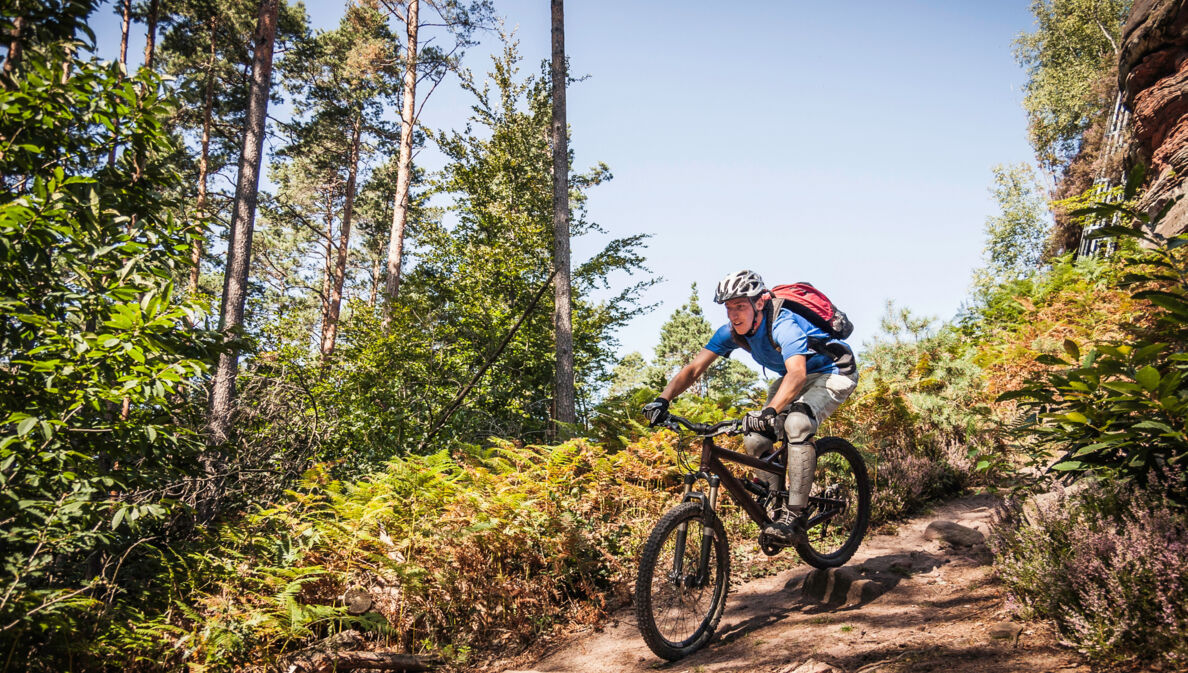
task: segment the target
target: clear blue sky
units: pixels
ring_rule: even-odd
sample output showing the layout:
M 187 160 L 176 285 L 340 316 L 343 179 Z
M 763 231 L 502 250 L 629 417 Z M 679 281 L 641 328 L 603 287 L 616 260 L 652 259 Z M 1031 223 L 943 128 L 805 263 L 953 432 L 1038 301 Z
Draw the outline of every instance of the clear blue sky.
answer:
M 568 91 L 568 114 L 578 169 L 604 160 L 616 178 L 590 192 L 589 215 L 614 237 L 650 232 L 649 267 L 665 280 L 641 300 L 658 308 L 635 319 L 620 335 L 622 353 L 638 350 L 650 358 L 661 322 L 688 298 L 690 283 L 698 283 L 704 309 L 716 325 L 724 321 L 721 309 L 709 301 L 714 283 L 729 271 L 750 267 L 772 282 L 807 280 L 826 291 L 856 324 L 855 347 L 874 336 L 887 299 L 921 314 L 951 319 L 967 294 L 972 269 L 980 263 L 985 218 L 996 210 L 988 192 L 992 165 L 1032 160 L 1020 100 L 1025 74 L 1012 57 L 1012 39 L 1033 26 L 1027 1 L 778 2 L 570 2 L 566 3 L 566 38 L 572 73 L 590 77 Z M 519 40 L 526 73 L 550 55 L 548 1 L 496 0 L 496 8 Z M 433 94 L 420 121 L 431 128 L 455 128 L 464 124 L 470 101 L 451 81 Z M 342 4 L 328 1 L 307 4 L 315 27 L 336 26 Z M 492 34 L 466 58 L 470 69 L 485 72 L 498 39 Z M 118 42 L 118 27 L 109 5 L 100 11 L 100 43 Z M 575 263 L 591 255 L 607 238 L 575 242 Z M 420 159 L 433 166 L 429 150 Z

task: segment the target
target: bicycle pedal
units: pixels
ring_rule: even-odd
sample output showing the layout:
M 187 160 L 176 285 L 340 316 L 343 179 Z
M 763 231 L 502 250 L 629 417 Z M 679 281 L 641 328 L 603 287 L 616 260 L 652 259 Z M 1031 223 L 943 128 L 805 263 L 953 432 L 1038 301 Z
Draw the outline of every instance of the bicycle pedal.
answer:
M 758 539 L 758 544 L 761 550 L 765 555 L 770 557 L 775 556 L 785 549 L 788 546 L 774 540 L 765 532 L 760 532 Z
M 784 546 L 791 546 L 799 542 L 805 538 L 804 524 L 794 517 L 788 524 L 780 521 L 774 521 L 766 526 L 763 532 L 767 537 L 770 542 Z

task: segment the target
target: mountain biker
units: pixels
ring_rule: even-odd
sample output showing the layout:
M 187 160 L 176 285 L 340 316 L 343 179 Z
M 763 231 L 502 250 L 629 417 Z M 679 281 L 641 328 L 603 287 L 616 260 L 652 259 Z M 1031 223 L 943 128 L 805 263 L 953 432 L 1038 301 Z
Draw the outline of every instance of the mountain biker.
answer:
M 844 341 L 838 340 L 793 311 L 783 306 L 775 317 L 768 309 L 772 295 L 757 272 L 745 270 L 727 275 L 717 286 L 714 301 L 726 307 L 728 323 L 720 327 L 696 357 L 673 376 L 660 396 L 642 408 L 652 426 L 667 419 L 670 402 L 702 376 L 717 357 L 726 357 L 744 342 L 755 362 L 782 375 L 770 384 L 766 404 L 761 410 L 749 412 L 741 419 L 745 448 L 753 457 L 766 454 L 782 434 L 787 444 L 787 499 L 763 532 L 779 544 L 790 545 L 804 535 L 802 513 L 812 486 L 816 457 L 810 440 L 820 423 L 838 408 L 857 387 L 858 373 L 852 350 Z M 760 476 L 774 489 L 776 477 L 763 472 Z M 773 320 L 769 340 L 766 320 Z

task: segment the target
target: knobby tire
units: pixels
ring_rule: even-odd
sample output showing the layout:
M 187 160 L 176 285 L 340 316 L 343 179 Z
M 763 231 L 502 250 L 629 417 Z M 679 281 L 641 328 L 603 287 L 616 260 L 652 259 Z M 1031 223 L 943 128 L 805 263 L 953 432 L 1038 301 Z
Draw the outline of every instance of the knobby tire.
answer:
M 729 551 L 724 527 L 716 515 L 697 502 L 686 502 L 672 509 L 657 522 L 644 546 L 640 560 L 635 593 L 635 609 L 638 625 L 645 642 L 655 654 L 670 661 L 682 658 L 700 649 L 711 639 L 723 614 L 729 582 Z M 701 542 L 707 532 L 711 535 L 708 575 L 702 585 L 692 577 L 689 564 L 696 566 L 700 558 Z M 683 557 L 686 565 L 680 577 L 674 580 L 673 559 L 681 523 L 687 524 L 686 541 Z
M 846 440 L 836 437 L 826 437 L 815 441 L 819 476 L 814 481 L 814 492 L 829 485 L 828 480 L 822 478 L 821 470 L 823 465 L 822 459 L 828 459 L 832 455 L 840 456 L 845 462 L 848 473 L 840 476 L 853 481 L 848 485 L 855 491 L 848 494 L 849 506 L 854 508 L 852 524 L 843 543 L 835 549 L 817 549 L 825 546 L 823 542 L 814 543 L 813 536 L 820 526 L 808 529 L 808 537 L 795 545 L 797 551 L 804 561 L 815 568 L 823 569 L 842 566 L 851 558 L 861 543 L 869 523 L 871 503 L 871 486 L 865 463 L 857 449 Z

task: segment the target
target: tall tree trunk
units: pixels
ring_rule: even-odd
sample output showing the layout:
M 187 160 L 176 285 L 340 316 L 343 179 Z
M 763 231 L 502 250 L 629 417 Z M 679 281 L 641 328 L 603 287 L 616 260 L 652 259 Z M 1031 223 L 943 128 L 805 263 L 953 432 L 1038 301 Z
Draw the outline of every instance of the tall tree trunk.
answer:
M 17 16 L 13 22 L 13 29 L 4 62 L 0 72 L 3 76 L 5 87 L 11 90 L 18 87 L 15 74 L 15 70 L 21 58 L 22 48 L 23 30 L 27 20 L 24 16 Z
M 325 207 L 325 252 L 322 284 L 320 297 L 321 309 L 321 321 L 319 341 L 319 345 L 325 342 L 329 323 L 329 306 L 334 266 L 335 253 L 333 241 L 334 204 L 332 190 L 327 188 Z
M 340 227 L 340 238 L 328 313 L 321 349 L 322 356 L 328 356 L 334 348 L 341 308 L 342 295 L 349 252 L 349 242 L 352 223 L 353 205 L 355 198 L 358 166 L 360 158 L 360 151 L 362 128 L 362 110 L 357 115 L 354 122 L 342 219 Z
M 396 197 L 390 237 L 387 266 L 388 274 L 385 287 L 385 316 L 389 315 L 389 308 L 395 301 L 399 292 L 404 233 L 407 221 L 411 172 L 412 139 L 415 122 L 416 73 L 419 0 L 409 0 L 406 21 L 407 42 L 406 47 L 405 70 L 403 82 L 402 121 L 397 171 Z
M 204 95 L 203 126 L 199 161 L 198 194 L 196 209 L 198 217 L 204 221 L 208 219 L 207 210 L 208 190 L 209 150 L 213 109 L 214 68 L 216 57 L 216 20 L 212 17 L 210 21 L 210 57 L 208 63 L 207 77 Z M 199 237 L 195 239 L 191 253 L 192 266 L 190 272 L 189 287 L 191 295 L 196 295 L 198 291 L 204 238 Z
M 563 0 L 551 0 L 552 26 L 552 146 L 554 231 L 555 305 L 554 321 L 555 328 L 556 362 L 554 420 L 559 424 L 572 424 L 576 421 L 571 298 L 568 180 L 568 155 L 565 93 L 567 72 L 565 60 L 564 37 Z
M 250 94 L 239 166 L 234 207 L 232 216 L 220 320 L 220 329 L 226 339 L 232 338 L 243 322 L 252 240 L 258 193 L 259 178 L 268 107 L 279 0 L 261 0 L 254 44 Z M 233 407 L 238 361 L 238 350 L 232 349 L 220 355 L 213 383 L 208 427 L 212 443 L 220 444 L 227 441 Z
M 156 36 L 159 14 L 159 8 L 160 0 L 151 0 L 146 20 L 147 26 L 145 51 L 144 52 L 144 67 L 151 70 L 155 49 Z
M 122 70 L 127 73 L 127 53 L 131 21 L 132 0 L 123 0 L 121 11 L 121 38 L 119 62 Z
M 374 309 L 377 305 L 377 301 L 379 293 L 379 280 L 381 276 L 381 256 L 378 252 L 372 260 L 371 277 L 371 285 L 369 299 L 369 305 Z

